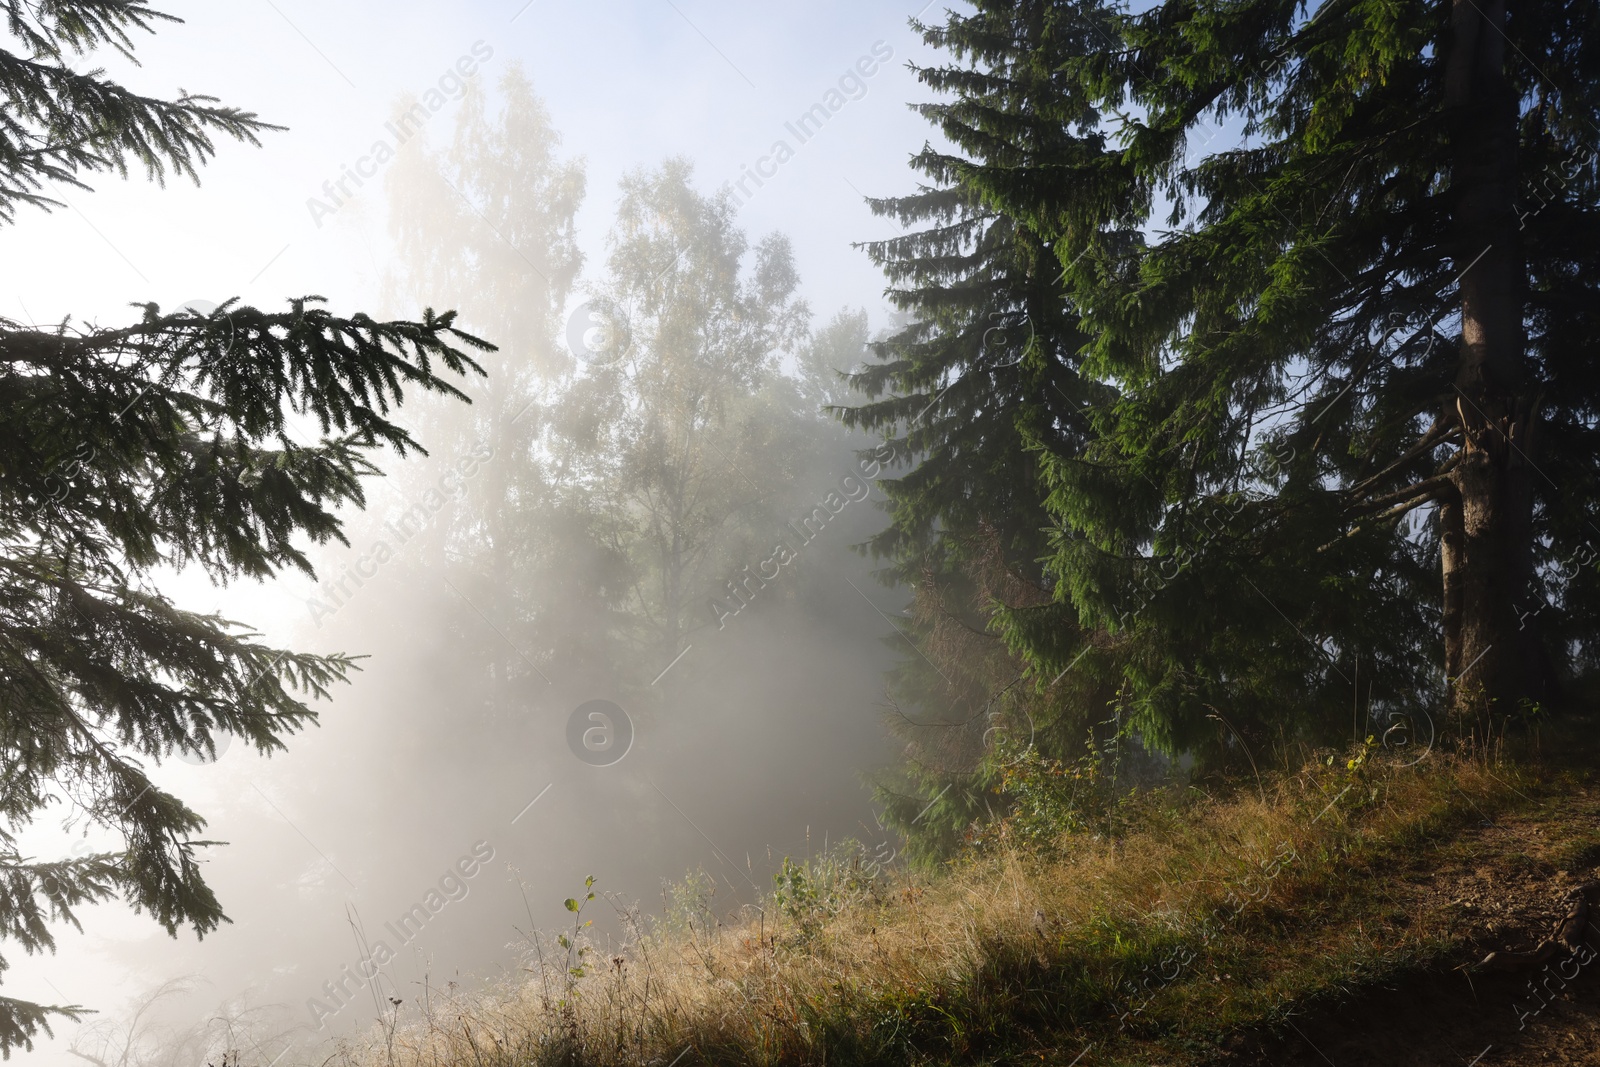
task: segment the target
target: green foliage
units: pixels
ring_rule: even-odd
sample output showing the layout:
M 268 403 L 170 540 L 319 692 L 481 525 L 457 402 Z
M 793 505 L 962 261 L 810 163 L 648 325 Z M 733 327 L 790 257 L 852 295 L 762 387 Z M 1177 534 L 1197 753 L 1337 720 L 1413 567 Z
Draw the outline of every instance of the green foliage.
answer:
M 1371 528 L 1346 490 L 1387 469 L 1385 485 L 1402 484 L 1426 463 L 1426 451 L 1389 470 L 1416 442 L 1401 429 L 1418 416 L 1402 407 L 1435 393 L 1421 383 L 1441 365 L 1429 332 L 1406 327 L 1423 298 L 1409 283 L 1399 300 L 1378 298 L 1391 274 L 1373 267 L 1379 231 L 1348 235 L 1345 261 L 1325 237 L 1342 211 L 1351 228 L 1405 226 L 1395 198 L 1417 188 L 1407 179 L 1386 195 L 1381 185 L 1421 144 L 1363 129 L 1367 149 L 1343 142 L 1322 159 L 1281 126 L 1322 120 L 1325 103 L 1296 114 L 1287 101 L 1341 79 L 1337 69 L 1284 56 L 1360 19 L 1341 10 L 1298 37 L 1290 5 L 1262 5 L 1232 10 L 1165 5 L 1136 16 L 1107 14 L 1102 29 L 1128 50 L 1078 58 L 1067 75 L 1115 141 L 1059 172 L 1060 186 L 1023 188 L 999 174 L 995 197 L 1057 237 L 1064 298 L 1080 309 L 1092 340 L 1084 349 L 1086 370 L 1118 391 L 1096 411 L 1093 446 L 1073 453 L 1037 439 L 1058 532 L 1051 546 L 1056 599 L 1087 623 L 1117 636 L 1135 729 L 1170 752 L 1210 747 L 1209 707 L 1224 707 L 1249 744 L 1258 747 L 1281 725 L 1322 739 L 1348 702 L 1356 656 L 1381 699 L 1413 698 L 1433 687 L 1425 647 L 1438 587 L 1424 555 L 1427 532 Z M 1054 656 L 1043 627 L 1018 611 L 1003 619 L 1012 646 L 1035 660 Z M 1230 115 L 1246 124 L 1248 146 L 1201 153 L 1197 145 Z M 1416 84 L 1391 90 L 1407 100 L 1404 122 L 1411 125 Z M 1431 266 L 1412 281 L 1442 292 Z M 1388 26 L 1401 51 L 1413 28 Z M 1369 373 L 1360 391 L 1341 367 Z M 1177 230 L 1153 230 L 1158 209 Z M 1140 122 L 1123 116 L 1130 103 L 1148 114 Z M 1312 203 L 1324 213 L 1314 229 L 1306 219 Z
M 835 916 L 846 909 L 881 900 L 884 886 L 883 869 L 862 843 L 848 838 L 807 861 L 797 862 L 785 855 L 780 870 L 773 875 L 774 889 L 770 899 L 777 912 L 794 924 L 797 942 L 803 943 L 811 939 Z
M 133 31 L 154 32 L 155 23 L 182 21 L 135 0 L 61 0 L 47 4 L 5 0 L 0 5 L 13 48 L 0 50 L 0 95 L 6 100 L 5 119 L 0 125 L 0 221 L 12 222 L 19 204 L 48 209 L 65 205 L 41 192 L 48 183 L 61 183 L 88 190 L 80 175 L 111 171 L 126 178 L 130 161 L 137 163 L 149 179 L 162 182 L 169 172 L 198 182 L 198 169 L 216 152 L 211 134 L 218 133 L 255 145 L 260 131 L 281 129 L 233 107 L 216 107 L 214 97 L 186 93 L 173 100 L 145 97 L 105 78 L 103 69 L 80 73 L 69 60 L 108 47 L 133 60 Z
M 1073 761 L 1049 759 L 1034 751 L 1026 752 L 1004 770 L 1001 787 L 1004 795 L 1010 799 L 1010 814 L 1004 825 L 1020 840 L 1033 845 L 1051 845 L 1063 835 L 1088 830 L 1097 825 L 1106 829 L 1110 807 L 1122 796 L 1108 789 L 1104 753 L 1090 739 L 1088 754 Z
M 453 311 L 408 322 L 334 316 L 308 295 L 276 313 L 228 302 L 211 314 L 165 313 L 152 302 L 131 326 L 30 328 L 0 319 L 0 887 L 0 933 L 30 953 L 54 950 L 53 924 L 78 925 L 81 906 L 121 898 L 174 934 L 185 925 L 201 937 L 228 920 L 198 867 L 203 817 L 152 783 L 144 767 L 178 753 L 214 756 L 219 731 L 238 736 L 266 755 L 283 748 L 284 738 L 316 721 L 306 700 L 323 696 L 355 666 L 349 655 L 312 655 L 269 647 L 238 622 L 179 609 L 146 582 L 155 570 L 199 567 L 217 581 L 312 570 L 301 545 L 345 539 L 338 508 L 364 504 L 360 478 L 374 471 L 374 450 L 421 451 L 418 441 L 391 417 L 404 399 L 421 391 L 462 398 L 455 380 L 482 370 L 470 355 L 493 347 L 456 327 Z M 16 204 L 52 204 L 36 192 L 45 183 L 138 161 L 150 175 L 189 174 L 211 154 L 210 130 L 251 141 L 263 125 L 246 113 L 207 106 L 195 95 L 168 102 L 135 96 L 99 77 L 69 70 L 64 58 L 103 45 L 129 51 L 128 32 L 166 17 L 137 2 L 65 2 L 41 6 L 6 3 L 9 30 L 28 55 L 0 52 L 0 88 L 7 117 L 0 125 L 0 217 L 9 219 Z M 16 834 L 56 803 L 73 827 L 99 826 L 123 839 L 120 850 L 53 863 L 19 855 Z M 28 1046 L 53 1015 L 76 1019 L 79 1009 L 0 999 L 0 1053 Z M 311 419 L 323 435 L 316 445 L 298 445 L 288 433 L 294 419 Z
M 721 924 L 716 905 L 717 884 L 714 878 L 702 869 L 690 870 L 682 879 L 665 883 L 662 892 L 663 904 L 660 921 L 660 932 L 666 937 L 684 939 L 691 942 L 709 940 Z
M 1437 644 L 1452 623 L 1441 611 L 1441 521 L 1460 462 L 1505 428 L 1465 437 L 1476 379 L 1463 368 L 1461 277 L 1486 246 L 1458 221 L 1472 170 L 1457 157 L 1463 129 L 1495 119 L 1498 98 L 1446 104 L 1451 6 L 1172 1 L 1135 8 L 1093 0 L 982 0 L 923 33 L 950 61 L 918 72 L 942 98 L 920 109 L 953 149 L 926 148 L 913 165 L 932 181 L 916 195 L 874 203 L 915 232 L 868 246 L 913 320 L 854 381 L 872 399 L 846 416 L 897 441 L 907 473 L 890 483 L 891 524 L 872 545 L 930 604 L 914 633 L 933 669 L 912 659 L 897 681 L 899 702 L 954 721 L 980 720 L 987 700 L 1020 673 L 1038 694 L 1037 724 L 1062 723 L 1114 692 L 1126 703 L 1125 730 L 1156 751 L 1194 754 L 1202 768 L 1239 769 L 1286 736 L 1327 744 L 1347 735 L 1352 705 L 1381 717 L 1442 695 Z M 1568 3 L 1487 23 L 1515 110 L 1515 226 L 1497 200 L 1496 233 L 1512 230 L 1525 349 L 1512 361 L 1504 426 L 1538 426 L 1514 442 L 1515 467 L 1534 465 L 1526 524 L 1509 518 L 1492 610 L 1517 655 L 1566 680 L 1594 667 L 1596 578 L 1585 565 L 1600 496 L 1600 443 L 1592 414 L 1600 376 L 1583 356 L 1597 334 L 1594 257 L 1575 235 L 1600 233 L 1600 176 L 1594 151 L 1600 59 L 1583 5 Z M 913 743 L 906 768 L 880 782 L 880 796 L 926 843 L 959 839 L 961 819 L 1000 817 L 981 802 L 996 783 L 968 758 L 957 775 Z M 1010 670 L 963 672 L 940 652 L 939 614 L 1003 639 Z M 1014 366 L 984 360 L 979 331 L 1025 318 L 1033 331 Z M 1066 749 L 1039 748 L 1044 760 L 1070 759 Z M 987 547 L 998 567 L 973 566 Z
M 564 901 L 564 908 L 574 916 L 572 932 L 557 934 L 557 944 L 567 952 L 565 971 L 569 984 L 567 993 L 570 998 L 571 982 L 584 977 L 587 969 L 586 959 L 593 951 L 592 946 L 580 939 L 581 932 L 592 925 L 592 920 L 582 920 L 582 913 L 587 904 L 595 899 L 596 894 L 588 891 L 582 899 L 568 898 Z M 596 879 L 592 875 L 585 878 L 585 889 L 591 891 Z
M 1042 439 L 1068 455 L 1086 445 L 1092 408 L 1110 392 L 1079 373 L 1085 336 L 1058 283 L 1057 248 L 1036 223 L 1000 203 L 985 183 L 987 176 L 1048 172 L 1079 158 L 1096 141 L 1067 127 L 1084 105 L 1060 72 L 1060 64 L 1098 44 L 1093 27 L 1054 18 L 1048 4 L 983 4 L 936 27 L 918 25 L 926 43 L 947 53 L 950 61 L 917 69 L 918 78 L 940 98 L 917 106 L 950 148 L 925 147 L 911 162 L 925 183 L 912 195 L 869 201 L 875 213 L 900 223 L 908 233 L 864 247 L 891 283 L 888 294 L 905 318 L 899 330 L 875 345 L 876 360 L 850 379 L 868 402 L 840 410 L 845 423 L 875 431 L 892 446 L 898 476 L 880 483 L 889 500 L 889 523 L 866 547 L 888 564 L 883 577 L 915 589 L 917 615 L 908 635 L 918 646 L 892 679 L 891 693 L 904 714 L 890 720 L 910 758 L 875 782 L 878 800 L 919 859 L 948 854 L 972 820 L 986 817 L 995 773 L 983 767 L 996 700 L 1011 701 L 1021 665 L 990 627 L 997 611 L 1049 603 L 1050 578 L 1040 563 L 1049 548 L 1048 488 L 1032 450 Z M 1061 685 L 1006 713 L 1046 746 L 1075 745 L 1086 709 L 1106 700 L 1107 668 L 1091 659 Z M 1054 677 L 1086 648 L 1087 634 L 1068 612 L 1052 619 Z
M 1463 445 L 1458 415 L 1460 276 L 1483 250 L 1457 227 L 1451 113 L 1441 84 L 1451 50 L 1448 5 L 1392 5 L 1202 4 L 1171 3 L 1105 17 L 1108 50 L 1082 55 L 1064 71 L 1110 137 L 1101 151 L 1054 172 L 1048 185 L 995 174 L 993 198 L 1055 239 L 1064 297 L 1083 314 L 1085 370 L 1118 392 L 1096 412 L 1093 447 L 1077 453 L 1036 438 L 1059 532 L 1051 547 L 1057 601 L 1124 647 L 1135 723 L 1146 736 L 1175 751 L 1204 744 L 1206 709 L 1221 706 L 1254 747 L 1283 729 L 1324 741 L 1338 736 L 1359 676 L 1360 700 L 1392 704 L 1438 694 L 1439 508 Z M 1550 462 L 1568 473 L 1535 480 L 1533 573 L 1507 579 L 1549 591 L 1549 562 L 1573 554 L 1595 505 L 1572 488 L 1596 483 L 1594 427 L 1586 412 L 1600 383 L 1555 337 L 1593 336 L 1591 270 L 1557 229 L 1596 225 L 1591 69 L 1596 59 L 1571 4 L 1546 14 L 1514 14 L 1505 66 L 1521 105 L 1519 163 L 1524 192 L 1562 158 L 1570 162 L 1518 236 L 1528 272 L 1526 380 L 1538 381 Z M 1593 638 L 1567 614 L 1551 619 L 1543 654 L 1558 664 Z M 1012 647 L 1040 661 L 1055 651 L 1021 611 L 1004 619 Z M 1138 593 L 1152 571 L 1170 577 L 1151 597 Z M 1052 5 L 1070 20 L 1076 5 Z

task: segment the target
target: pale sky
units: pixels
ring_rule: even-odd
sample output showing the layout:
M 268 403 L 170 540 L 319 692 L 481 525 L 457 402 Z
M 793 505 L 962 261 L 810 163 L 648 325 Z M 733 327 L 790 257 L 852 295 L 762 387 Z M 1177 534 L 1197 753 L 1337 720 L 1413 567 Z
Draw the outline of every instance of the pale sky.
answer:
M 377 183 L 319 230 L 306 204 L 381 137 L 397 98 L 426 92 L 477 44 L 491 54 L 474 77 L 489 83 L 519 62 L 546 102 L 568 153 L 587 159 L 589 197 L 579 221 L 581 241 L 595 264 L 623 172 L 674 155 L 690 157 L 706 190 L 735 180 L 780 138 L 796 143 L 784 128 L 824 96 L 875 45 L 894 57 L 865 82 L 865 96 L 849 100 L 744 207 L 739 219 L 753 235 L 783 229 L 795 242 L 805 293 L 820 320 L 845 304 L 869 307 L 880 322 L 882 279 L 849 243 L 891 232 L 867 212 L 860 197 L 911 191 L 905 159 L 920 146 L 929 128 L 904 105 L 921 94 L 903 62 L 922 51 L 906 22 L 919 5 L 889 0 L 768 6 L 692 0 L 575 3 L 549 0 L 427 4 L 247 0 L 227 6 L 180 2 L 162 6 L 187 21 L 163 29 L 139 49 L 143 69 L 124 74 L 132 85 L 150 93 L 205 92 L 289 129 L 266 137 L 262 149 L 224 143 L 198 189 L 183 181 L 162 189 L 139 180 L 98 179 L 94 193 L 66 192 L 71 208 L 48 214 L 27 211 L 5 235 L 10 252 L 0 264 L 0 314 L 45 323 L 70 312 L 115 321 L 128 301 L 153 299 L 165 305 L 237 295 L 266 307 L 290 295 L 319 292 L 346 310 L 371 301 L 385 240 L 384 207 Z M 447 139 L 454 104 L 429 120 L 430 141 Z M 122 76 L 126 65 L 112 55 L 97 59 Z M 466 295 L 439 294 L 444 306 Z

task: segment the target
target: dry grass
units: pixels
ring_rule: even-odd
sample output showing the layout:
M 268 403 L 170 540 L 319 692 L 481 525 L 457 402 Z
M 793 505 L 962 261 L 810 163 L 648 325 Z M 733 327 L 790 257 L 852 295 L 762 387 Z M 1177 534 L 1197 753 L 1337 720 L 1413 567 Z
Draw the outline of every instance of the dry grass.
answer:
M 512 1065 L 877 1064 L 1023 1062 L 1067 1064 L 1093 1043 L 1098 1064 L 1128 1058 L 1157 1041 L 1172 1060 L 1239 1027 L 1269 1026 L 1286 1005 L 1366 976 L 1432 959 L 1451 947 L 1444 924 L 1395 914 L 1394 899 L 1377 890 L 1401 864 L 1532 793 L 1531 776 L 1480 760 L 1435 756 L 1410 769 L 1345 754 L 1263 782 L 1226 799 L 1158 794 L 1124 810 L 1128 829 L 1114 839 L 1079 833 L 1043 850 L 1012 847 L 1003 838 L 931 877 L 897 873 L 872 877 L 839 857 L 796 874 L 788 895 L 729 923 L 706 912 L 651 930 L 631 911 L 632 944 L 603 959 L 594 946 L 540 939 L 517 986 L 429 1000 L 418 1019 L 397 1020 L 341 1051 L 342 1063 L 364 1067 L 505 1067 Z

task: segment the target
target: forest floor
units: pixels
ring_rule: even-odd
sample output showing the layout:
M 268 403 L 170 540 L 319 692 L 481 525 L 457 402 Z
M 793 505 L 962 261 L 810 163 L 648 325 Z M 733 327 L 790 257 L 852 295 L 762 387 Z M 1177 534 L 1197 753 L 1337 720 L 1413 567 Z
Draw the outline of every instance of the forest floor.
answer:
M 1371 748 L 1309 754 L 1301 763 L 1208 792 L 1174 788 L 1113 807 L 1104 833 L 1077 829 L 1042 840 L 1002 831 L 936 872 L 864 870 L 860 855 L 837 853 L 792 866 L 762 905 L 731 912 L 702 881 L 680 896 L 676 916 L 657 924 L 612 901 L 635 934 L 625 948 L 586 945 L 583 924 L 532 947 L 514 984 L 398 1009 L 386 1025 L 334 1058 L 350 1065 L 516 1067 L 537 1064 L 676 1067 L 723 1065 L 1149 1067 L 1600 1064 L 1600 957 L 1560 952 L 1541 969 L 1487 971 L 1476 965 L 1489 953 L 1534 949 L 1569 912 L 1575 889 L 1594 885 L 1585 938 L 1600 950 L 1600 769 L 1593 723 L 1569 720 L 1517 755 L 1439 751 L 1410 766 Z
M 1471 965 L 1492 950 L 1534 947 L 1565 915 L 1567 894 L 1580 885 L 1600 881 L 1600 789 L 1588 782 L 1546 798 L 1520 797 L 1521 802 L 1465 828 L 1451 840 L 1435 843 L 1374 876 L 1385 883 L 1372 889 L 1412 922 L 1443 925 L 1453 946 L 1435 964 L 1360 985 L 1323 1004 L 1308 1004 L 1276 1037 L 1239 1033 L 1221 1063 L 1288 1065 L 1416 1064 L 1420 1067 L 1520 1067 L 1537 1064 L 1600 1064 L 1600 964 L 1580 964 L 1576 958 L 1515 974 L 1476 972 Z M 1600 912 L 1589 922 L 1588 944 L 1600 947 Z

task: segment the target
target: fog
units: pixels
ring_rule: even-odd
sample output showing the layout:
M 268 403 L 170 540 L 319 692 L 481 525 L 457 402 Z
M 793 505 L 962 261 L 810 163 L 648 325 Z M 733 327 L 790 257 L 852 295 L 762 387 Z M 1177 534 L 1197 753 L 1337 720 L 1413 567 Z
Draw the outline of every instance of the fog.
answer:
M 719 914 L 754 903 L 784 856 L 810 855 L 846 837 L 887 858 L 897 843 L 877 825 L 863 776 L 892 756 L 883 718 L 884 672 L 914 651 L 896 632 L 909 594 L 881 585 L 855 546 L 883 526 L 872 445 L 819 410 L 849 397 L 837 377 L 890 322 L 881 276 L 852 244 L 895 233 L 862 199 L 910 191 L 906 159 L 929 134 L 907 104 L 923 94 L 904 66 L 922 47 L 907 24 L 921 6 L 874 1 L 774 8 L 718 2 L 378 4 L 270 0 L 254 5 L 163 4 L 184 21 L 139 44 L 142 66 L 93 56 L 141 91 L 209 93 L 285 127 L 258 147 L 225 144 L 196 187 L 102 180 L 57 212 L 24 214 L 5 234 L 3 314 L 28 323 L 126 320 L 132 300 L 206 308 L 234 298 L 267 309 L 315 293 L 337 310 L 400 317 L 457 308 L 461 327 L 499 346 L 463 386 L 471 405 L 440 397 L 406 406 L 403 419 L 431 454 L 386 464 L 367 484 L 368 509 L 346 515 L 348 543 L 315 550 L 319 575 L 216 588 L 199 575 L 166 575 L 161 588 L 184 606 L 241 619 L 290 649 L 362 655 L 352 681 L 316 704 L 322 720 L 271 760 L 231 743 L 211 762 L 167 761 L 154 777 L 209 820 L 206 874 L 233 922 L 200 943 L 121 907 L 91 907 L 54 956 L 14 959 L 7 995 L 97 1009 L 85 1023 L 60 1025 L 29 1061 L 193 1063 L 228 1026 L 264 1061 L 320 1062 L 329 1041 L 371 1022 L 382 1002 L 515 969 L 531 928 L 555 929 L 591 875 L 601 900 L 661 913 L 664 887 L 694 873 Z M 25 840 L 31 854 L 98 848 L 46 819 Z M 390 962 L 377 982 L 345 982 L 382 942 Z M 618 933 L 613 908 L 594 910 L 598 937 Z

